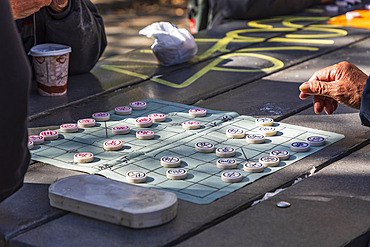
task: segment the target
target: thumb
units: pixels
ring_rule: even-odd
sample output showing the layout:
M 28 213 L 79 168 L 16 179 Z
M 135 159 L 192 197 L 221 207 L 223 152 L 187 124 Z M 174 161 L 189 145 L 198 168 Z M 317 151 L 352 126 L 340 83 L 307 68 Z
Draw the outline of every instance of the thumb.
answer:
M 299 90 L 303 93 L 308 94 L 312 93 L 311 89 L 310 88 L 310 82 L 304 82 L 299 88 Z
M 312 95 L 319 95 L 330 96 L 330 84 L 332 83 L 321 81 L 315 80 L 311 80 L 311 81 L 303 83 L 299 88 L 302 93 Z

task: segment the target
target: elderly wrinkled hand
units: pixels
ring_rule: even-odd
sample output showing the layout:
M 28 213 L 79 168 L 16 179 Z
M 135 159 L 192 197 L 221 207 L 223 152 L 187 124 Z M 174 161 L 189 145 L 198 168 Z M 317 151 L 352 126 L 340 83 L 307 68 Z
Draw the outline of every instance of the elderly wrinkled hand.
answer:
M 41 9 L 42 7 L 49 6 L 53 11 L 57 13 L 61 12 L 66 8 L 68 4 L 68 0 L 10 0 L 10 3 L 14 20 L 25 18 L 33 14 Z
M 322 69 L 315 72 L 308 82 L 303 83 L 299 88 L 301 92 L 299 96 L 302 99 L 306 99 L 311 95 L 313 95 L 314 112 L 319 114 L 324 110 L 329 115 L 333 113 L 337 108 L 339 103 L 355 109 L 360 109 L 362 95 L 368 76 L 368 75 L 352 64 L 347 62 L 342 62 Z

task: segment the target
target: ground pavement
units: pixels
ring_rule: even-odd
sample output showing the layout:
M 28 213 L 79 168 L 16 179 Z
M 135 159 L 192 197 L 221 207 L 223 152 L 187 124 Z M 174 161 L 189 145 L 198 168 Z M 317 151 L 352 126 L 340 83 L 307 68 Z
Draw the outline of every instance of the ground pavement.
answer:
M 198 54 L 188 63 L 170 67 L 158 66 L 148 46 L 101 60 L 90 74 L 69 77 L 67 96 L 48 98 L 37 95 L 36 87 L 32 89 L 30 107 L 30 133 L 38 133 L 42 130 L 56 128 L 63 123 L 76 121 L 98 111 L 107 111 L 135 100 L 154 99 L 196 106 L 219 111 L 236 112 L 241 115 L 273 117 L 281 127 L 287 124 L 345 135 L 344 137 L 318 151 L 209 203 L 201 204 L 179 198 L 177 218 L 159 227 L 137 230 L 104 222 L 51 207 L 48 198 L 48 188 L 50 184 L 62 178 L 83 173 L 40 162 L 30 166 L 22 189 L 0 205 L 0 233 L 1 245 L 18 246 L 176 246 L 222 246 L 226 245 L 245 246 L 367 246 L 369 239 L 369 183 L 370 169 L 368 165 L 370 132 L 367 127 L 361 126 L 358 111 L 342 106 L 331 116 L 314 114 L 311 101 L 298 99 L 298 86 L 309 78 L 317 69 L 345 60 L 353 63 L 369 74 L 370 31 L 363 28 L 327 25 L 328 15 L 321 6 L 294 15 L 256 21 L 236 21 L 223 25 L 216 29 L 195 35 L 199 50 Z M 275 206 L 281 201 L 287 201 L 292 205 L 286 209 Z M 269 192 L 280 192 L 266 200 L 259 201 Z M 177 193 L 176 187 L 168 188 Z M 368 12 L 361 12 L 364 17 Z M 363 8 L 359 5 L 353 8 Z

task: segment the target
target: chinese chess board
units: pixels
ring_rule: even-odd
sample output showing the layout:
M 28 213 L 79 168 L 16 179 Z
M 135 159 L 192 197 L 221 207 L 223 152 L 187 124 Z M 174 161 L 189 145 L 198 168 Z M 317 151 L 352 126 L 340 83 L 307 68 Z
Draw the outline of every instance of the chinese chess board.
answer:
M 230 128 L 237 128 L 244 129 L 246 134 L 257 133 L 258 127 L 255 123 L 255 118 L 247 116 L 241 116 L 234 112 L 223 112 L 211 110 L 207 110 L 207 115 L 203 117 L 190 117 L 188 111 L 195 107 L 186 105 L 152 99 L 146 99 L 147 108 L 143 110 L 133 110 L 132 114 L 124 116 L 114 114 L 114 111 L 110 111 L 111 117 L 109 121 L 97 123 L 95 127 L 80 128 L 78 132 L 72 133 L 63 133 L 59 131 L 59 139 L 46 141 L 42 145 L 37 145 L 30 151 L 34 160 L 51 164 L 63 168 L 101 175 L 113 179 L 126 182 L 126 173 L 133 170 L 146 172 L 148 178 L 145 183 L 137 183 L 138 185 L 171 191 L 176 193 L 178 198 L 200 204 L 207 204 L 265 176 L 285 167 L 343 138 L 340 134 L 303 127 L 281 123 L 273 123 L 277 130 L 277 135 L 266 137 L 266 141 L 261 144 L 248 144 L 245 139 L 231 139 L 226 136 L 226 130 Z M 243 177 L 242 181 L 235 183 L 226 183 L 221 180 L 221 173 L 225 171 L 216 167 L 217 158 L 215 151 L 211 153 L 199 153 L 194 149 L 197 142 L 208 142 L 214 144 L 215 148 L 222 147 L 232 147 L 236 150 L 236 154 L 233 158 L 237 160 L 238 164 L 234 170 L 242 173 Z M 247 157 L 248 161 L 256 161 L 263 156 L 268 156 L 271 150 L 287 150 L 292 154 L 288 160 L 281 161 L 277 167 L 266 167 L 262 173 L 247 173 L 242 169 Z M 164 156 L 178 156 L 181 160 L 181 168 L 187 169 L 188 177 L 183 180 L 171 180 L 166 178 L 166 171 L 171 168 L 162 167 L 159 160 Z M 308 136 L 321 136 L 326 138 L 326 145 L 318 147 L 312 147 L 308 152 L 296 153 L 289 150 L 291 142 L 305 141 Z M 153 113 L 165 113 L 167 118 L 165 122 L 154 123 L 150 128 L 139 128 L 135 126 L 135 118 L 146 116 Z M 124 142 L 122 149 L 115 151 L 105 151 L 102 144 L 109 139 L 118 139 Z M 90 163 L 74 163 L 74 153 L 89 152 L 94 154 L 94 160 Z M 136 130 L 154 130 L 154 139 L 148 140 L 141 140 L 136 138 Z M 112 135 L 112 127 L 126 125 L 131 128 L 130 133 L 123 135 Z M 182 126 L 182 122 L 194 120 L 201 123 L 201 129 L 185 130 Z

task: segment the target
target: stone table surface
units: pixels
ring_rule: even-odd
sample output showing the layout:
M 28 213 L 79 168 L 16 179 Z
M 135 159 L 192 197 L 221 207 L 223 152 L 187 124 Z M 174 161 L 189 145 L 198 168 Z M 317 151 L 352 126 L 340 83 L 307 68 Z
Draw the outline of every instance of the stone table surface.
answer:
M 97 220 L 51 207 L 48 198 L 48 188 L 51 183 L 63 178 L 84 173 L 59 168 L 48 164 L 38 162 L 31 164 L 25 178 L 25 184 L 18 192 L 0 204 L 0 246 L 212 246 L 367 246 L 370 238 L 370 182 L 369 152 L 370 128 L 361 125 L 358 111 L 342 106 L 332 115 L 314 115 L 311 99 L 303 101 L 298 98 L 300 84 L 308 80 L 315 71 L 344 60 L 355 64 L 369 74 L 370 30 L 351 27 L 332 27 L 341 31 L 342 35 L 325 37 L 316 36 L 315 42 L 309 39 L 299 43 L 285 39 L 288 33 L 272 30 L 254 35 L 263 38 L 260 42 L 230 42 L 225 50 L 217 50 L 213 43 L 206 43 L 205 38 L 221 41 L 228 32 L 249 28 L 247 22 L 231 22 L 216 29 L 194 35 L 200 49 L 195 59 L 187 63 L 171 67 L 158 66 L 151 55 L 149 47 L 139 48 L 128 53 L 102 59 L 89 74 L 70 76 L 67 96 L 48 98 L 37 95 L 35 84 L 31 91 L 29 134 L 37 133 L 44 129 L 56 127 L 65 122 L 74 122 L 83 117 L 89 116 L 91 112 L 111 110 L 116 106 L 147 98 L 154 98 L 222 111 L 235 111 L 242 115 L 273 117 L 275 121 L 344 134 L 345 138 L 299 161 L 208 204 L 201 205 L 179 199 L 177 217 L 167 224 L 147 229 L 133 229 Z M 312 10 L 294 15 L 294 23 L 298 25 L 289 34 L 305 34 L 306 28 L 319 25 L 324 29 L 328 16 L 323 11 L 323 5 Z M 279 208 L 275 205 L 280 201 L 287 201 L 292 205 L 287 208 Z M 256 204 L 267 192 L 281 192 Z M 270 21 L 272 26 L 284 25 L 285 18 Z

